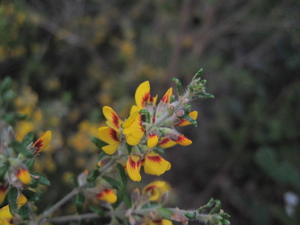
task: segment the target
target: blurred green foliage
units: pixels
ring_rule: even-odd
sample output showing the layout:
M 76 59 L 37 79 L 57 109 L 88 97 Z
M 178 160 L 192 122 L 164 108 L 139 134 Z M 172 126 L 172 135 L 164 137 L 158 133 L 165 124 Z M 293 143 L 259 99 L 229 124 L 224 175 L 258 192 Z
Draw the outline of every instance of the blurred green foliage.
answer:
M 200 116 L 199 127 L 187 130 L 194 141 L 194 150 L 171 154 L 174 172 L 166 176 L 184 197 L 178 199 L 178 206 L 193 207 L 208 200 L 211 196 L 221 199 L 226 209 L 232 216 L 232 224 L 299 224 L 300 205 L 295 206 L 294 213 L 289 215 L 286 211 L 285 193 L 292 192 L 299 198 L 300 142 L 300 81 L 298 75 L 300 71 L 300 13 L 300 4 L 298 0 L 205 1 L 187 0 L 180 1 L 136 0 L 124 1 L 78 0 L 52 1 L 22 0 L 5 0 L 0 3 L 0 77 L 11 76 L 18 84 L 19 98 L 29 86 L 39 99 L 37 104 L 47 121 L 38 124 L 39 129 L 48 126 L 54 127 L 61 136 L 57 149 L 44 159 L 56 162 L 57 171 L 68 171 L 67 160 L 73 160 L 73 149 L 77 147 L 82 158 L 78 171 L 85 165 L 84 158 L 89 155 L 87 145 L 78 146 L 87 131 L 94 133 L 94 127 L 101 119 L 99 111 L 101 105 L 114 104 L 115 109 L 121 109 L 130 104 L 129 99 L 133 93 L 133 87 L 142 80 L 148 79 L 155 83 L 154 89 L 159 90 L 169 84 L 170 77 L 178 76 L 185 81 L 191 79 L 189 75 L 201 66 L 205 68 L 209 91 L 215 95 L 215 100 L 199 104 Z M 72 174 L 65 172 L 64 178 L 72 183 Z M 49 192 L 49 200 L 56 195 Z M 187 175 L 191 180 L 186 182 Z

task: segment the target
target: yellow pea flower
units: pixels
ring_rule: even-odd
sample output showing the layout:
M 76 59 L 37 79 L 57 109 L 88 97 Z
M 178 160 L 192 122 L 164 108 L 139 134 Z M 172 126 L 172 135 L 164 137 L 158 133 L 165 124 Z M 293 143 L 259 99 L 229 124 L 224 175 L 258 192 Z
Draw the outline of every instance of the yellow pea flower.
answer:
M 165 94 L 163 96 L 161 100 L 161 102 L 166 103 L 170 103 L 171 99 L 171 97 L 173 94 L 173 88 L 169 88 Z
M 127 173 L 131 180 L 139 182 L 141 179 L 140 171 L 142 163 L 141 157 L 137 155 L 130 155 L 128 158 L 126 165 L 126 169 Z
M 149 200 L 152 201 L 159 201 L 163 195 L 170 191 L 171 187 L 170 186 L 167 182 L 158 180 L 160 181 L 156 181 L 152 182 L 146 186 L 144 187 L 143 192 L 149 196 Z
M 152 220 L 145 223 L 142 224 L 144 225 L 173 225 L 172 221 L 165 219 L 159 219 L 155 220 Z
M 37 153 L 41 152 L 41 151 L 46 149 L 49 145 L 51 141 L 52 137 L 52 132 L 49 130 L 47 131 L 41 135 L 41 137 L 36 140 L 33 144 L 34 150 L 35 148 L 35 153 Z
M 147 103 L 151 101 L 150 86 L 150 85 L 149 81 L 145 81 L 139 85 L 136 90 L 135 95 L 135 100 L 136 104 L 140 109 L 145 107 Z
M 153 152 L 151 152 L 146 154 L 143 165 L 144 167 L 144 172 L 147 174 L 153 175 L 157 175 L 157 176 L 161 175 L 167 171 L 171 168 L 171 163 L 166 160 L 158 154 Z
M 3 225 L 13 225 L 13 216 L 10 212 L 9 206 L 7 205 L 1 208 L 0 209 L 0 224 Z
M 32 179 L 30 174 L 28 170 L 24 168 L 20 168 L 20 170 L 19 168 L 16 174 L 17 178 L 25 185 L 26 185 L 30 184 Z
M 180 119 L 176 125 L 177 126 L 181 126 L 181 127 L 189 125 L 191 125 L 191 122 L 187 120 L 182 118 L 183 119 Z M 195 120 L 198 118 L 198 113 L 197 111 L 193 111 L 188 114 L 190 118 L 191 117 L 194 121 Z
M 99 200 L 101 200 L 111 204 L 115 203 L 117 200 L 117 196 L 115 191 L 111 189 L 105 189 L 103 190 L 96 195 L 96 198 Z
M 108 127 L 100 127 L 98 131 L 99 131 L 98 137 L 103 141 L 109 145 L 105 145 L 107 146 L 102 147 L 102 150 L 106 153 L 110 155 L 115 153 L 117 149 L 120 144 L 120 141 L 118 136 L 118 132 L 112 128 Z
M 158 143 L 158 135 L 154 134 L 149 134 L 147 138 L 147 146 L 148 148 L 152 148 L 156 146 Z
M 17 207 L 20 208 L 26 204 L 28 200 L 26 197 L 27 196 L 25 196 L 21 193 L 20 193 L 17 198 Z

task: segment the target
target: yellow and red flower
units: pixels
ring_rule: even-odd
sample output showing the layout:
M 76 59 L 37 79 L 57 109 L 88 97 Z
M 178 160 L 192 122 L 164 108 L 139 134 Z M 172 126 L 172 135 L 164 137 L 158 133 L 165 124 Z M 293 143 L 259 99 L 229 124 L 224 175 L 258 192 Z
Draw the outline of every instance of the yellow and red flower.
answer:
M 8 205 L 5 206 L 1 208 L 0 209 L 0 224 L 3 225 L 13 225 L 13 215 L 11 213 Z
M 103 190 L 96 195 L 96 198 L 99 200 L 101 200 L 111 204 L 115 203 L 117 200 L 117 196 L 115 190 L 106 188 L 106 189 Z
M 140 156 L 136 155 L 130 155 L 126 163 L 126 169 L 127 173 L 131 180 L 138 182 L 141 181 L 140 169 L 141 169 L 142 164 L 142 160 Z
M 171 187 L 170 186 L 167 182 L 158 180 L 150 183 L 146 186 L 144 187 L 143 192 L 144 193 L 147 195 L 148 195 L 150 201 L 159 201 L 162 197 L 163 196 L 170 191 Z
M 182 127 L 185 126 L 193 124 L 189 121 L 183 118 L 180 118 L 177 124 L 175 125 L 178 126 Z M 188 114 L 188 115 L 191 119 L 196 120 L 198 117 L 198 113 L 197 111 L 193 111 Z
M 141 178 L 140 171 L 142 165 L 144 168 L 144 172 L 147 174 L 153 175 L 157 175 L 157 176 L 161 175 L 167 171 L 171 168 L 171 163 L 166 160 L 158 154 L 153 152 L 150 152 L 145 155 L 143 159 L 140 156 L 136 155 L 130 155 L 128 158 L 126 165 L 126 169 L 127 173 L 131 180 L 138 182 L 141 181 Z
M 154 220 L 150 220 L 142 224 L 143 225 L 173 225 L 172 221 L 171 220 L 163 219 L 158 219 Z
M 171 168 L 171 163 L 166 160 L 158 154 L 153 152 L 150 152 L 145 155 L 143 166 L 144 166 L 144 172 L 147 174 L 153 175 L 157 175 L 157 176 L 161 175 L 167 171 Z
M 21 168 L 17 170 L 16 175 L 16 176 L 22 184 L 26 185 L 30 184 L 32 180 L 31 175 L 27 169 L 25 168 Z
M 43 150 L 45 150 L 49 145 L 51 141 L 52 137 L 52 132 L 49 130 L 47 131 L 41 135 L 41 137 L 36 140 L 33 144 L 34 152 L 36 154 L 42 151 Z
M 175 137 L 163 137 L 159 142 L 159 147 L 165 148 L 169 148 L 175 146 L 177 144 L 181 145 L 182 146 L 187 146 L 193 143 L 192 142 L 192 141 L 183 135 L 181 134 L 177 135 L 173 136 Z

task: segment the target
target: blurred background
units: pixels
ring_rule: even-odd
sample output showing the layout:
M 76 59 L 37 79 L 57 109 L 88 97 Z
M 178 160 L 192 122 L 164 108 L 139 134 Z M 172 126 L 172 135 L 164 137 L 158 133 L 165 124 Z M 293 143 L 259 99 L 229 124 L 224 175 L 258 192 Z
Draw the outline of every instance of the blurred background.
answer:
M 28 131 L 43 131 L 49 129 L 54 130 L 54 140 L 51 148 L 41 156 L 37 169 L 48 175 L 54 186 L 47 193 L 48 201 L 43 202 L 44 207 L 63 195 L 57 191 L 70 189 L 73 177 L 85 168 L 94 165 L 93 155 L 98 151 L 90 141 L 90 137 L 97 134 L 97 129 L 103 121 L 100 110 L 103 105 L 111 105 L 125 117 L 132 102 L 135 88 L 141 81 L 150 80 L 153 93 L 162 94 L 171 84 L 171 77 L 179 77 L 187 84 L 195 72 L 202 66 L 205 70 L 205 77 L 208 81 L 208 92 L 215 94 L 215 99 L 203 100 L 196 103 L 195 108 L 199 110 L 199 126 L 182 130 L 195 142 L 187 148 L 170 149 L 166 157 L 172 162 L 173 169 L 163 177 L 171 183 L 174 188 L 172 204 L 181 208 L 193 208 L 205 203 L 212 197 L 220 199 L 224 208 L 232 217 L 232 224 L 247 225 L 293 225 L 300 224 L 300 130 L 300 78 L 300 0 L 294 0 L 180 0 L 50 0 L 46 1 L 32 0 L 2 0 L 0 7 L 0 77 L 12 76 L 18 93 L 15 103 L 18 112 L 25 114 L 30 118 L 16 123 L 17 138 L 21 140 Z

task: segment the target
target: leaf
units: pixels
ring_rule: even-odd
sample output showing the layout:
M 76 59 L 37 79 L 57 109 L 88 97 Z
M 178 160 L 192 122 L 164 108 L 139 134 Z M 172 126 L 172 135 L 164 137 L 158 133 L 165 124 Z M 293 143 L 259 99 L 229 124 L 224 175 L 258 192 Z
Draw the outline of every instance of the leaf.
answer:
M 22 217 L 23 220 L 29 219 L 30 208 L 29 208 L 27 204 L 23 206 L 18 210 L 18 214 Z
M 96 146 L 97 148 L 102 149 L 102 147 L 103 147 L 108 144 L 104 142 L 98 138 L 94 137 L 92 137 L 91 140 Z
M 175 84 L 175 88 L 178 95 L 182 95 L 184 92 L 184 90 L 182 82 L 177 78 L 173 78 L 172 80 Z
M 17 202 L 18 190 L 15 188 L 10 188 L 9 193 L 8 191 L 7 197 L 10 208 L 10 210 L 14 213 L 18 212 L 17 211 Z
M 128 178 L 126 174 L 125 173 L 124 167 L 120 164 L 117 165 L 117 166 L 121 179 L 123 186 L 126 186 L 127 184 Z
M 35 159 L 33 158 L 31 159 L 29 159 L 25 161 L 25 164 L 30 171 L 33 167 L 35 162 Z
M 103 179 L 109 183 L 112 187 L 118 190 L 120 190 L 122 186 L 122 183 L 111 177 L 105 176 L 103 176 Z
M 168 209 L 164 208 L 158 208 L 157 211 L 161 217 L 162 216 L 164 218 L 169 219 L 171 217 L 172 213 L 172 211 Z
M 33 142 L 34 138 L 34 133 L 33 132 L 29 132 L 24 138 L 22 142 L 24 145 L 24 146 L 28 146 L 29 144 Z

